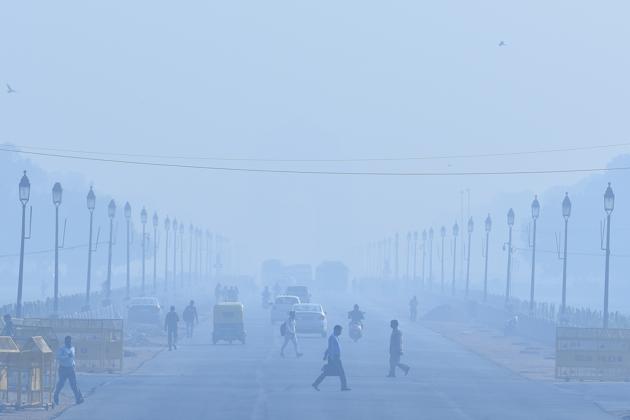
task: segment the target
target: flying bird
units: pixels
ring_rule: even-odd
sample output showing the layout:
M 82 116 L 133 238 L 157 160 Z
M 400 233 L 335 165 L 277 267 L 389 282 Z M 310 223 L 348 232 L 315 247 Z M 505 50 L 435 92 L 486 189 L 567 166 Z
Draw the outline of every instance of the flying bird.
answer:
M 503 41 L 500 41 L 498 45 L 500 47 L 508 45 Z
M 6 84 L 7 90 L 7 92 L 8 94 L 15 93 L 17 92 L 8 84 Z

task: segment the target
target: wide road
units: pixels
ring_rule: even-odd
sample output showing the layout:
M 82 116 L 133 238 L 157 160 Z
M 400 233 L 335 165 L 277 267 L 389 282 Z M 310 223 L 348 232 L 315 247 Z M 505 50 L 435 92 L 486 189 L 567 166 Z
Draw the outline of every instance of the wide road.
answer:
M 320 371 L 326 340 L 320 337 L 299 338 L 305 356 L 297 360 L 289 350 L 287 358 L 281 358 L 278 349 L 281 342 L 278 325 L 271 327 L 268 316 L 257 304 L 248 304 L 247 321 L 248 345 L 211 345 L 209 325 L 200 326 L 193 341 L 184 340 L 177 351 L 164 351 L 130 375 L 117 377 L 94 393 L 83 405 L 72 407 L 59 418 L 66 420 L 109 420 L 268 419 L 272 420 L 375 419 L 528 419 L 576 419 L 593 420 L 613 418 L 578 395 L 561 390 L 552 384 L 528 380 L 474 354 L 433 332 L 401 321 L 406 349 L 404 360 L 413 367 L 408 377 L 386 378 L 388 363 L 389 314 L 380 308 L 367 306 L 366 335 L 356 344 L 344 335 L 341 340 L 343 360 L 352 392 L 340 392 L 338 378 L 327 378 L 317 393 L 310 385 Z M 354 302 L 323 300 L 326 304 L 330 322 L 346 325 L 345 315 Z

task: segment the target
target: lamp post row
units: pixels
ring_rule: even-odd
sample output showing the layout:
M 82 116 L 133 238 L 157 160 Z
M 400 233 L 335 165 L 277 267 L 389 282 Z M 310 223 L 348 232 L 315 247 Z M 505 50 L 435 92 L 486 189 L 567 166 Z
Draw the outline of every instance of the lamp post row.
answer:
M 602 249 L 605 253 L 604 288 L 603 319 L 603 327 L 608 329 L 609 321 L 610 243 L 610 233 L 611 215 L 614 209 L 615 195 L 609 182 L 604 194 L 605 225 L 601 235 L 604 235 Z M 568 245 L 568 224 L 572 209 L 572 202 L 566 192 L 561 206 L 564 222 L 564 234 L 563 253 L 559 258 L 563 260 L 561 310 L 561 315 L 564 319 L 566 311 L 567 273 Z M 536 195 L 531 203 L 532 233 L 530 246 L 532 250 L 529 309 L 532 314 L 535 309 L 536 240 L 537 230 L 537 221 L 540 215 L 540 203 Z M 514 210 L 510 208 L 507 214 L 508 240 L 503 246 L 507 253 L 507 266 L 505 296 L 505 304 L 509 305 L 511 297 L 511 284 L 512 254 L 514 250 L 512 243 L 512 233 L 515 220 Z M 483 248 L 484 265 L 483 300 L 487 301 L 488 287 L 489 242 L 492 227 L 492 220 L 489 213 L 484 222 L 485 232 L 485 242 Z M 452 228 L 453 239 L 452 260 L 452 275 L 451 294 L 455 295 L 456 285 L 457 238 L 459 234 L 459 226 L 456 221 Z M 446 229 L 443 225 L 440 229 L 441 244 L 440 263 L 440 287 L 444 294 L 445 282 L 445 245 Z M 469 296 L 470 278 L 470 248 L 471 238 L 474 228 L 472 216 L 468 221 L 467 229 L 468 237 L 465 295 Z M 412 236 L 416 241 L 417 233 L 408 232 L 407 237 L 407 277 L 409 277 L 409 267 L 411 248 L 415 256 L 415 246 L 411 246 Z M 427 240 L 427 231 L 423 231 L 422 235 L 423 243 L 422 284 L 425 287 L 425 247 Z M 429 231 L 429 267 L 432 263 L 433 237 L 432 227 Z M 429 285 L 431 280 L 431 267 L 429 269 Z M 415 268 L 412 277 L 415 281 Z
M 30 239 L 31 233 L 32 209 L 30 207 L 27 232 L 27 206 L 30 199 L 31 184 L 25 170 L 19 182 L 19 198 L 22 208 L 20 247 L 16 309 L 16 317 L 23 317 L 23 295 L 24 273 L 25 241 Z M 59 250 L 64 245 L 60 245 L 59 230 L 59 209 L 62 203 L 63 195 L 63 189 L 60 183 L 56 182 L 52 189 L 52 202 L 55 208 L 54 259 L 54 275 L 53 316 L 57 316 L 59 309 Z M 92 265 L 92 255 L 98 245 L 98 233 L 95 244 L 93 240 L 93 226 L 94 212 L 96 205 L 96 196 L 91 186 L 86 197 L 86 203 L 89 214 L 89 228 L 85 304 L 82 309 L 86 310 L 90 308 Z M 112 199 L 108 205 L 109 231 L 107 273 L 105 285 L 105 295 L 103 304 L 109 304 L 111 300 L 112 252 L 114 242 L 114 221 L 117 209 L 116 202 Z M 184 281 L 184 272 L 183 268 L 184 256 L 183 238 L 185 229 L 183 223 L 179 223 L 179 232 L 177 221 L 173 219 L 173 289 L 176 285 L 177 275 L 177 232 L 180 237 L 180 281 L 183 287 Z M 126 222 L 126 299 L 130 298 L 131 290 L 130 248 L 131 242 L 131 222 L 132 210 L 128 201 L 124 207 L 124 215 Z M 142 294 L 146 293 L 146 250 L 147 240 L 146 225 L 149 217 L 144 206 L 140 213 L 142 228 L 142 265 L 141 286 Z M 153 292 L 157 290 L 157 256 L 158 242 L 157 238 L 158 216 L 155 212 L 152 219 L 154 231 L 154 247 Z M 167 286 L 168 277 L 168 233 L 171 220 L 167 217 L 165 221 L 166 238 L 165 287 Z M 191 223 L 190 271 L 192 268 L 193 251 L 192 247 L 193 233 L 199 238 L 201 230 L 193 228 Z M 211 258 L 211 234 L 207 232 L 208 243 L 207 248 L 207 258 Z M 195 259 L 199 258 L 198 265 L 202 259 L 201 250 L 197 249 L 194 255 Z M 208 277 L 212 277 L 211 262 L 207 262 L 208 269 L 206 273 Z M 189 274 L 192 280 L 192 270 Z M 65 224 L 63 237 L 65 238 Z

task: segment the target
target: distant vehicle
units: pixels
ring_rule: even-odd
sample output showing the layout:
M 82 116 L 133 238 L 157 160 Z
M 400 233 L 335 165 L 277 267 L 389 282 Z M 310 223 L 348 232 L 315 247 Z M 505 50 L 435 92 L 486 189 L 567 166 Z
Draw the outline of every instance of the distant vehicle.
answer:
M 161 308 L 159 301 L 156 297 L 137 297 L 130 300 L 127 306 L 127 321 L 133 323 L 137 323 L 160 324 L 161 320 Z
M 301 303 L 300 298 L 296 296 L 282 295 L 278 295 L 275 299 L 271 309 L 271 323 L 285 321 L 288 317 L 288 313 L 292 310 L 293 306 Z
M 362 336 L 362 327 L 361 323 L 355 321 L 351 321 L 349 324 L 349 337 L 355 342 L 357 342 Z
M 304 286 L 289 286 L 286 290 L 286 295 L 298 296 L 300 298 L 300 302 L 303 303 L 309 303 L 311 298 L 308 287 Z
M 316 269 L 315 279 L 315 283 L 318 289 L 318 290 L 335 291 L 346 291 L 348 287 L 348 269 L 346 265 L 339 261 L 325 261 L 318 265 Z
M 215 304 L 213 314 L 213 331 L 212 338 L 213 344 L 217 344 L 221 340 L 226 341 L 231 344 L 234 341 L 239 341 L 244 345 L 246 340 L 246 335 L 244 327 L 243 314 L 243 305 L 239 302 L 224 302 Z
M 297 304 L 292 307 L 295 312 L 296 322 L 296 333 L 314 333 L 319 334 L 323 337 L 327 337 L 327 319 L 326 314 L 320 304 L 310 303 L 304 303 L 300 304 Z

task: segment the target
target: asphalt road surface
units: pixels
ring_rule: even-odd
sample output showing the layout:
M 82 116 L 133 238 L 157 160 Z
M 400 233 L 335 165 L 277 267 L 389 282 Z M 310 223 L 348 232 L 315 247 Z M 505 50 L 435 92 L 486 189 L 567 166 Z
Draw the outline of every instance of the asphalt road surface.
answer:
M 116 377 L 89 397 L 84 404 L 71 408 L 59 417 L 63 420 L 123 420 L 252 419 L 257 420 L 362 419 L 550 419 L 593 420 L 613 418 L 579 395 L 559 388 L 551 383 L 531 381 L 493 363 L 430 331 L 401 319 L 405 351 L 403 361 L 413 366 L 408 377 L 386 378 L 388 362 L 389 319 L 393 316 L 376 307 L 367 306 L 366 330 L 363 339 L 354 344 L 346 335 L 346 312 L 352 308 L 353 301 L 331 303 L 323 300 L 331 324 L 339 323 L 345 327 L 341 342 L 342 357 L 352 392 L 340 392 L 338 377 L 326 378 L 318 393 L 310 386 L 322 367 L 326 340 L 320 337 L 299 337 L 304 357 L 296 359 L 288 346 L 285 359 L 279 356 L 279 325 L 270 326 L 268 313 L 259 308 L 258 302 L 247 305 L 246 326 L 249 338 L 246 345 L 211 345 L 211 325 L 200 325 L 193 340 L 182 340 L 177 351 L 164 351 L 130 375 Z

